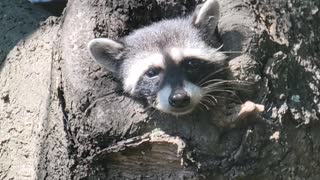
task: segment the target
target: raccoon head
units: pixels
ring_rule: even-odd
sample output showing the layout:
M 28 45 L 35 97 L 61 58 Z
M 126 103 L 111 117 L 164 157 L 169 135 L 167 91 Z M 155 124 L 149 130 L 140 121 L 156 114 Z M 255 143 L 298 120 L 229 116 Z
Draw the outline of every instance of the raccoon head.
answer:
M 190 113 L 201 101 L 203 97 L 212 93 L 206 85 L 210 80 L 222 78 L 217 76 L 219 71 L 224 65 L 225 55 L 208 44 L 206 39 L 212 38 L 211 36 L 215 30 L 219 16 L 219 5 L 216 0 L 208 0 L 203 4 L 198 6 L 192 16 L 161 21 L 135 31 L 122 39 L 118 42 L 107 38 L 99 38 L 91 40 L 88 45 L 89 52 L 94 59 L 108 70 L 114 73 L 122 82 L 124 91 L 134 97 L 143 98 L 153 107 L 163 112 L 178 115 Z

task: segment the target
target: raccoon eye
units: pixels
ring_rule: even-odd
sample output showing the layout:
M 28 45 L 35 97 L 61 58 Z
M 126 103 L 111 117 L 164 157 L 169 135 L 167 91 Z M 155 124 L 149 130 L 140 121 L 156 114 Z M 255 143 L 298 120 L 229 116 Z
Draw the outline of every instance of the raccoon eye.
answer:
M 184 69 L 188 72 L 191 72 L 199 69 L 200 68 L 200 64 L 201 64 L 199 60 L 197 59 L 187 59 L 183 61 L 182 65 Z
M 149 69 L 145 72 L 145 75 L 150 78 L 154 77 L 158 75 L 159 75 L 159 74 L 161 70 L 160 68 L 151 68 Z

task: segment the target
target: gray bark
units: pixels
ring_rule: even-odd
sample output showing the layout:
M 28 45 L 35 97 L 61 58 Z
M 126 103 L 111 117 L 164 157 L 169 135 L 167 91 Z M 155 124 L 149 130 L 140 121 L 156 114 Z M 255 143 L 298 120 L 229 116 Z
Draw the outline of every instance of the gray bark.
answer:
M 239 100 L 222 99 L 213 109 L 181 117 L 174 117 L 147 109 L 123 94 L 111 74 L 90 59 L 85 45 L 95 37 L 119 38 L 132 30 L 160 19 L 186 15 L 190 13 L 199 2 L 195 0 L 189 1 L 180 0 L 158 1 L 79 0 L 69 1 L 61 18 L 51 17 L 46 13 L 21 0 L 14 3 L 9 1 L 0 2 L 0 19 L 4 28 L 0 29 L 0 88 L 0 179 L 209 179 L 320 179 L 319 153 L 320 149 L 318 121 L 320 117 L 320 65 L 319 61 L 320 35 L 320 23 L 319 2 L 315 0 L 305 1 L 274 1 L 226 0 L 220 1 L 222 11 L 218 35 L 214 39 L 221 39 L 224 51 L 232 51 L 228 59 L 230 70 L 229 77 L 250 82 L 245 91 L 240 89 L 237 95 Z M 250 100 L 255 103 L 243 103 Z M 259 104 L 265 105 L 263 110 Z

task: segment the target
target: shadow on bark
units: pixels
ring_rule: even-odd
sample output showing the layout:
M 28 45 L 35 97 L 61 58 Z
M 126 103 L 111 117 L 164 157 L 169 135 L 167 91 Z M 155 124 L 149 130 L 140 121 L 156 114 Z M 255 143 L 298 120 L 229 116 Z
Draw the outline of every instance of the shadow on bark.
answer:
M 0 27 L 1 25 L 0 32 L 0 72 L 6 62 L 4 61 L 12 49 L 19 43 L 23 43 L 26 38 L 41 26 L 41 22 L 47 19 L 51 14 L 41 9 L 36 7 L 26 0 L 9 1 L 5 0 L 0 2 Z

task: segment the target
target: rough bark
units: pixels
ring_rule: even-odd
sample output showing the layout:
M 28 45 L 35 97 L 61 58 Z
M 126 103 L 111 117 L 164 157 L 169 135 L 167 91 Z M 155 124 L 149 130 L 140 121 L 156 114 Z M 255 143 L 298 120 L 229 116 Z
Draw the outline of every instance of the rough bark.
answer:
M 50 89 L 51 85 L 51 72 L 52 52 L 53 42 L 57 36 L 57 29 L 54 25 L 54 18 L 48 18 L 49 14 L 42 10 L 34 7 L 26 1 L 12 1 L 6 0 L 0 2 L 0 67 L 0 179 L 36 179 L 37 175 L 36 167 L 39 163 L 40 149 L 43 140 L 44 126 L 47 121 L 47 117 L 49 113 L 50 96 L 53 91 Z
M 224 43 L 223 51 L 231 51 L 229 57 L 230 77 L 252 83 L 245 87 L 248 91 L 237 91 L 238 101 L 225 99 L 209 111 L 204 111 L 181 117 L 174 117 L 147 109 L 123 94 L 112 75 L 98 65 L 90 58 L 86 49 L 87 42 L 95 37 L 105 37 L 116 38 L 128 34 L 131 30 L 161 19 L 189 14 L 200 1 L 194 0 L 121 1 L 115 0 L 79 0 L 69 1 L 61 18 L 48 17 L 38 28 L 39 21 L 49 16 L 46 12 L 38 10 L 21 0 L 14 3 L 7 1 L 0 2 L 1 22 L 9 26 L 0 30 L 0 63 L 0 146 L 0 179 L 204 179 L 318 179 L 320 175 L 319 155 L 320 147 L 319 134 L 320 102 L 319 98 L 320 76 L 319 50 L 320 46 L 320 5 L 318 1 L 285 1 L 220 0 L 222 12 L 217 37 L 211 37 Z M 15 22 L 21 22 L 26 25 L 22 27 Z M 5 8 L 10 6 L 10 11 Z

